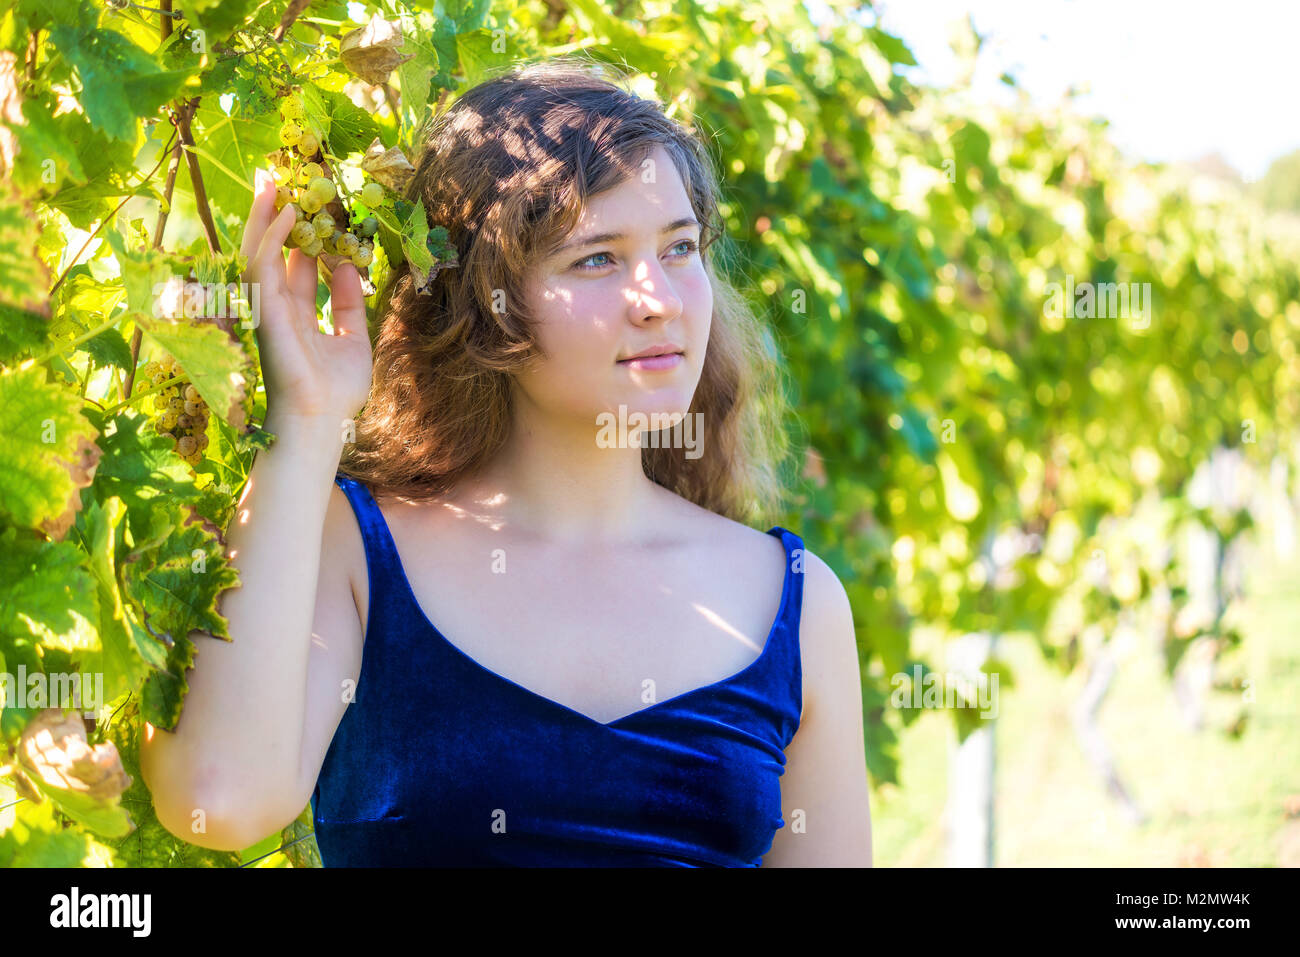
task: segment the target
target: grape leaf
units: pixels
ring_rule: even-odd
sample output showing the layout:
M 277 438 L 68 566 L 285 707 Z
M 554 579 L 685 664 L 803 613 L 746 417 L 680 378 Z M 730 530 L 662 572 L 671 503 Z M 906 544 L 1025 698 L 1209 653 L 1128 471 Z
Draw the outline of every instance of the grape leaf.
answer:
M 187 14 L 191 14 L 195 22 L 206 31 L 208 43 L 214 43 L 226 39 L 248 18 L 249 12 L 254 5 L 254 0 L 190 0 L 185 8 Z
M 274 113 L 252 116 L 230 116 L 223 112 L 213 99 L 212 103 L 204 103 L 197 112 L 194 121 L 195 148 L 207 195 L 212 204 L 225 213 L 245 217 L 252 203 L 255 169 L 266 165 L 265 154 L 279 148 L 279 119 Z
M 432 41 L 435 19 L 430 11 L 412 11 L 401 16 L 403 33 L 405 38 L 403 49 L 414 54 L 414 58 L 398 65 L 397 74 L 401 92 L 400 106 L 402 110 L 404 126 L 418 126 L 423 120 L 429 102 L 434 72 L 438 66 L 438 57 Z
M 491 0 L 450 0 L 446 4 L 445 9 L 447 17 L 454 21 L 458 32 L 462 33 L 475 30 L 483 26 L 491 8 Z
M 122 171 L 131 169 L 136 150 L 136 143 L 113 139 L 92 125 L 81 112 L 69 112 L 54 118 L 66 140 L 74 144 L 76 162 L 84 174 L 83 182 L 71 177 L 46 202 L 49 206 L 62 212 L 75 227 L 86 230 L 92 222 L 107 216 L 111 209 L 108 198 L 122 195 L 130 190 L 129 179 Z M 146 193 L 157 193 L 150 188 Z
M 85 565 L 86 553 L 71 542 L 46 542 L 21 536 L 17 529 L 10 528 L 0 534 L 0 649 L 8 646 L 13 640 L 35 636 L 43 646 L 73 651 L 96 651 L 101 647 L 98 632 L 99 610 L 92 579 Z
M 175 358 L 214 414 L 240 430 L 245 422 L 244 404 L 251 375 L 243 372 L 251 363 L 235 339 L 211 320 L 174 320 L 165 317 L 157 298 L 170 278 L 168 258 L 152 250 L 129 249 L 119 232 L 106 229 L 107 242 L 114 250 L 121 268 L 123 284 L 126 290 L 128 313 L 149 337 Z
M 68 714 L 57 708 L 47 708 L 25 728 L 18 749 L 19 761 L 29 780 L 43 796 L 54 801 L 61 811 L 79 823 L 105 837 L 123 837 L 134 828 L 130 818 L 118 801 L 131 782 L 111 741 L 92 746 L 88 743 L 83 719 L 75 713 Z
M 339 49 L 341 62 L 348 71 L 368 84 L 375 85 L 387 83 L 393 72 L 399 65 L 412 59 L 415 54 L 402 51 L 404 38 L 400 22 L 387 20 L 382 13 L 376 12 L 367 24 L 341 35 Z
M 293 823 L 283 829 L 279 837 L 279 846 L 294 868 L 323 868 L 323 863 L 314 833 L 314 816 L 310 801 Z
M 90 858 L 94 842 L 91 836 L 77 829 L 66 828 L 56 817 L 53 803 L 48 801 L 36 802 L 27 800 L 18 804 L 13 827 L 0 833 L 0 868 L 65 868 L 84 867 Z
M 391 210 L 386 207 L 380 207 L 374 211 L 380 221 L 398 236 L 403 256 L 410 266 L 417 288 L 425 284 L 434 265 L 434 258 L 427 245 L 429 230 L 422 198 L 405 212 Z
M 455 41 L 458 57 L 464 76 L 465 85 L 475 85 L 487 76 L 488 71 L 509 61 L 514 55 L 508 48 L 502 52 L 496 51 L 497 38 L 489 28 L 484 28 L 466 32 L 462 31 L 458 32 Z
M 139 620 L 139 613 L 131 602 L 125 601 L 117 579 L 115 555 L 116 531 L 126 513 L 126 508 L 120 499 L 110 498 L 102 505 L 94 500 L 89 504 L 84 517 L 85 530 L 83 540 L 91 557 L 90 569 L 95 581 L 99 601 L 101 650 L 82 659 L 85 670 L 103 673 L 105 698 L 111 700 L 138 688 L 150 672 L 150 666 L 161 668 L 166 667 L 167 645 L 147 632 Z
M 0 179 L 0 302 L 34 313 L 49 315 L 48 297 L 43 293 L 51 284 L 45 264 L 36 256 L 32 239 L 33 217 L 25 202 L 18 197 L 11 183 Z
M 40 315 L 0 302 L 0 361 L 6 362 L 18 356 L 32 353 L 45 343 L 49 321 Z
M 90 15 L 95 12 L 92 4 L 79 3 L 75 0 L 18 0 L 17 7 L 30 29 L 47 29 L 53 24 L 64 24 L 75 25 L 84 17 L 89 18 L 90 22 L 94 22 Z M 92 7 L 89 12 L 85 7 Z
M 187 689 L 185 672 L 192 667 L 196 650 L 189 633 L 196 630 L 229 639 L 228 624 L 216 609 L 219 592 L 238 584 L 238 572 L 224 560 L 218 531 L 194 509 L 186 508 L 189 523 L 174 531 L 157 549 L 125 566 L 123 577 L 126 591 L 148 609 L 147 622 L 152 630 L 168 634 L 172 641 L 164 668 L 149 676 L 141 697 L 145 715 L 151 723 L 168 730 L 175 727 Z
M 53 801 L 63 813 L 100 836 L 114 838 L 129 834 L 134 826 L 128 813 L 115 802 L 107 803 L 90 798 L 72 789 L 50 787 L 41 780 L 33 778 L 35 784 L 42 794 Z
M 55 308 L 56 314 L 69 314 L 84 328 L 87 318 L 106 318 L 125 296 L 125 291 L 119 283 L 97 280 L 87 264 L 81 264 L 69 270 L 63 284 L 57 292 Z
M 198 502 L 202 495 L 194 486 L 187 466 L 172 450 L 172 440 L 152 430 L 147 415 L 124 409 L 113 420 L 115 428 L 103 430 L 98 440 L 103 452 L 95 478 L 95 491 L 101 502 L 111 497 L 119 497 L 127 508 L 127 525 L 136 549 L 148 547 L 160 541 L 183 521 L 182 506 Z
M 363 152 L 369 143 L 380 136 L 381 130 L 370 113 L 356 106 L 348 96 L 340 92 L 317 89 L 323 111 L 328 119 L 328 144 L 334 156 L 345 157 L 352 153 Z
M 47 372 L 38 366 L 0 372 L 0 434 L 6 438 L 0 445 L 0 517 L 22 527 L 43 529 L 55 540 L 63 537 L 81 506 L 79 489 L 89 485 L 101 453 L 94 441 L 96 431 L 80 412 L 81 400 L 76 394 L 46 380 Z
M 87 352 L 99 367 L 111 365 L 124 370 L 130 370 L 132 363 L 130 347 L 118 330 L 111 328 L 80 344 L 78 348 Z
M 35 193 L 52 184 L 57 188 L 65 177 L 76 183 L 84 185 L 88 179 L 77 154 L 74 140 L 67 133 L 77 125 L 88 126 L 84 116 L 74 111 L 55 117 L 56 99 L 51 93 L 43 92 L 25 101 L 22 109 L 24 124 L 12 127 L 20 145 L 12 173 L 13 181 L 27 194 Z M 51 174 L 56 178 L 49 180 Z
M 193 70 L 163 71 L 151 55 L 117 31 L 94 24 L 93 19 L 84 17 L 78 26 L 58 25 L 51 30 L 50 41 L 78 71 L 82 86 L 80 102 L 87 118 L 111 137 L 121 140 L 133 139 L 138 131 L 138 117 L 149 115 L 175 94 Z
M 238 490 L 212 482 L 199 491 L 199 501 L 196 507 L 199 513 L 219 529 L 228 529 L 236 508 Z
M 880 52 L 892 63 L 900 63 L 906 65 L 918 65 L 911 51 L 902 39 L 876 27 L 872 27 L 867 30 L 870 38 Z
M 138 321 L 147 334 L 174 357 L 214 414 L 241 430 L 245 423 L 244 401 L 247 394 L 248 377 L 240 370 L 247 362 L 244 353 L 225 331 L 213 323 L 198 321 L 193 324 L 139 317 Z
M 229 640 L 228 624 L 216 609 L 219 592 L 238 584 L 238 573 L 223 557 L 222 543 L 215 529 L 192 508 L 186 506 L 187 521 L 171 533 L 159 547 L 126 563 L 122 571 L 123 584 L 127 592 L 147 609 L 147 622 L 153 631 L 169 633 L 175 641 L 196 629 Z
M 156 727 L 169 731 L 174 730 L 179 720 L 185 696 L 188 692 L 186 673 L 193 666 L 197 649 L 192 639 L 186 635 L 178 635 L 168 652 L 164 667 L 150 674 L 145 682 L 140 695 L 142 712 L 147 720 Z

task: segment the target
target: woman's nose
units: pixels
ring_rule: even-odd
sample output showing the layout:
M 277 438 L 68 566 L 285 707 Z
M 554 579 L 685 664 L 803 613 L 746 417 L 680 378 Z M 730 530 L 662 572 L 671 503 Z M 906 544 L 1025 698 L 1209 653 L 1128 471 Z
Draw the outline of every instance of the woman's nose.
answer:
M 644 262 L 635 267 L 633 281 L 626 293 L 630 308 L 639 320 L 647 312 L 673 319 L 681 312 L 682 302 L 673 290 L 668 274 L 660 264 Z

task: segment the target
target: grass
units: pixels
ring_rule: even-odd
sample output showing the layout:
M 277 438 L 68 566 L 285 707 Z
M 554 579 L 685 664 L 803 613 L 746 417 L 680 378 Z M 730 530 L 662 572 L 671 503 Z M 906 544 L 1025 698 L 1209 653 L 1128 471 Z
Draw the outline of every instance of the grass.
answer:
M 1080 674 L 1064 678 L 1047 668 L 1031 639 L 1000 638 L 997 653 L 1012 666 L 1017 687 L 1002 687 L 996 734 L 995 866 L 1165 867 L 1170 866 L 1255 867 L 1300 866 L 1300 575 L 1300 558 L 1278 562 L 1267 546 L 1255 548 L 1242 603 L 1233 611 L 1244 642 L 1220 668 L 1220 675 L 1239 673 L 1251 682 L 1245 731 L 1236 739 L 1225 732 L 1243 706 L 1242 692 L 1209 692 L 1202 731 L 1194 732 L 1185 725 L 1154 647 L 1140 640 L 1119 652 L 1119 670 L 1100 711 L 1100 723 L 1122 777 L 1149 819 L 1133 827 L 1123 819 L 1080 749 L 1069 717 L 1081 684 Z M 874 855 L 876 866 L 946 866 L 944 815 L 952 719 L 932 710 L 902 732 L 900 744 L 901 787 L 872 792 Z

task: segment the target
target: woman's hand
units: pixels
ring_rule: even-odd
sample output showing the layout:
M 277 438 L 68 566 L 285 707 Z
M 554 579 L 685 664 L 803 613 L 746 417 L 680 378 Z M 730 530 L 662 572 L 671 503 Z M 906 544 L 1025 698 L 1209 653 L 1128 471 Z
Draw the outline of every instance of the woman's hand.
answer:
M 372 357 L 359 273 L 351 263 L 343 263 L 332 272 L 331 291 L 334 336 L 319 331 L 316 305 L 317 260 L 292 248 L 286 265 L 282 247 L 296 220 L 290 204 L 275 214 L 276 184 L 268 172 L 258 169 L 254 196 L 240 250 L 248 259 L 243 280 L 260 284 L 260 317 L 256 332 L 267 391 L 268 418 L 351 419 L 364 404 L 370 388 Z

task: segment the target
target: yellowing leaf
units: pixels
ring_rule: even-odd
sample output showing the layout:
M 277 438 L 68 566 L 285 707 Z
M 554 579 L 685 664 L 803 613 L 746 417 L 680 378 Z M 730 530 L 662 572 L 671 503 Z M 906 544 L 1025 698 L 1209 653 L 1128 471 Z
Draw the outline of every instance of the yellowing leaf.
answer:
M 174 358 L 213 412 L 236 429 L 242 429 L 245 423 L 244 404 L 251 377 L 249 362 L 237 339 L 214 320 L 168 318 L 159 298 L 174 278 L 166 257 L 152 251 L 131 249 L 116 230 L 107 230 L 107 238 L 120 264 L 130 314 L 144 332 Z
M 0 373 L 0 459 L 0 517 L 24 528 L 42 529 L 55 541 L 63 537 L 81 506 L 79 490 L 90 484 L 100 455 L 93 427 L 80 412 L 81 400 L 75 393 L 49 381 L 44 367 L 31 367 Z

